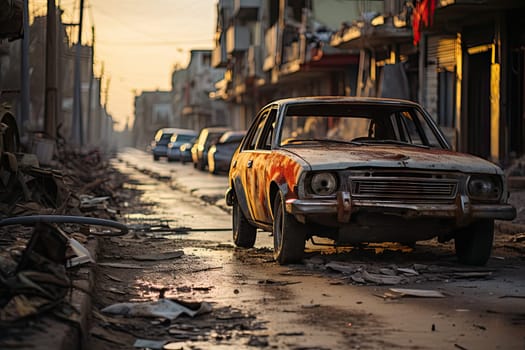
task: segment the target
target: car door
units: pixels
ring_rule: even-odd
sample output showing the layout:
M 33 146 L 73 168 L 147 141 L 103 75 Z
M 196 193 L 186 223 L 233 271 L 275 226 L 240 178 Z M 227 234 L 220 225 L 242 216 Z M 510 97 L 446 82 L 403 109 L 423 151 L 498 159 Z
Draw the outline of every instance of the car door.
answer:
M 265 109 L 259 113 L 249 130 L 246 139 L 241 146 L 240 151 L 237 156 L 234 164 L 236 176 L 236 192 L 240 205 L 248 210 L 249 218 L 254 221 L 261 221 L 260 213 L 263 211 L 260 208 L 261 203 L 258 192 L 257 171 L 260 167 L 254 167 L 254 164 L 261 164 L 257 158 L 260 154 L 257 148 L 258 140 L 263 132 L 270 109 Z
M 252 167 L 254 171 L 255 190 L 257 199 L 256 214 L 259 221 L 269 224 L 273 222 L 272 209 L 273 204 L 269 197 L 269 184 L 272 175 L 269 170 L 273 168 L 271 163 L 276 158 L 272 156 L 271 146 L 272 144 L 274 132 L 274 124 L 277 113 L 277 108 L 272 108 L 265 119 L 263 128 L 257 140 L 255 148 L 253 152 L 253 162 Z

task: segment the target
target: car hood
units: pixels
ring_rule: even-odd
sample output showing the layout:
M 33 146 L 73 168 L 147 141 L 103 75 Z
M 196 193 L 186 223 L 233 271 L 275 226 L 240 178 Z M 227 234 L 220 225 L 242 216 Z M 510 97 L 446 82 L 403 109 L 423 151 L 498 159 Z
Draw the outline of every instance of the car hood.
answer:
M 486 160 L 472 155 L 441 149 L 431 149 L 393 145 L 345 145 L 315 146 L 309 145 L 308 149 L 304 146 L 289 146 L 280 150 L 294 154 L 305 162 L 304 166 L 310 170 L 326 170 L 331 169 L 335 170 L 359 167 L 396 167 L 412 169 L 441 170 L 467 172 L 501 174 L 502 170 L 496 165 Z

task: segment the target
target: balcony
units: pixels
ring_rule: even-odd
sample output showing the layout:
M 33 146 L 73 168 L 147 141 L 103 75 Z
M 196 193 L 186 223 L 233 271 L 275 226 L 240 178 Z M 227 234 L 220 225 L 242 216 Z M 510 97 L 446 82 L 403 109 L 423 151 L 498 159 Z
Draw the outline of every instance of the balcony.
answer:
M 258 18 L 258 12 L 261 7 L 261 0 L 234 0 L 234 8 L 233 12 L 234 16 L 241 20 L 252 21 L 256 21 Z
M 263 65 L 263 71 L 268 71 L 276 66 L 277 48 L 277 43 L 278 25 L 276 24 L 267 30 L 265 34 L 265 46 L 266 50 Z
M 247 75 L 249 77 L 260 77 L 263 75 L 262 64 L 262 51 L 260 46 L 255 46 L 253 45 L 249 47 L 247 54 L 247 66 L 248 64 Z
M 226 49 L 226 46 L 224 42 L 224 37 L 223 40 L 222 40 L 216 44 L 212 51 L 211 64 L 212 68 L 223 68 L 227 66 L 228 60 Z
M 235 26 L 231 26 L 227 29 L 226 42 L 226 50 L 228 54 L 238 53 L 246 51 L 249 47 L 250 43 L 250 33 L 248 27 L 236 25 Z

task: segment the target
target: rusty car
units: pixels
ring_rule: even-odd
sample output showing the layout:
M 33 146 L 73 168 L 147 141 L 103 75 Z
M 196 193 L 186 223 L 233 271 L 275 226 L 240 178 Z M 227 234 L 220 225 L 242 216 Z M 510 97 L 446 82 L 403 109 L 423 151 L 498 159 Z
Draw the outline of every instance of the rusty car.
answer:
M 259 111 L 231 162 L 226 203 L 232 207 L 233 241 L 238 247 L 253 247 L 258 229 L 273 232 L 274 259 L 281 264 L 302 262 L 307 240 L 317 244 L 314 238 L 331 239 L 331 243 L 338 246 L 382 242 L 397 242 L 408 244 L 436 238 L 442 243 L 454 239 L 456 256 L 461 263 L 472 265 L 484 265 L 491 256 L 495 219 L 512 220 L 517 212 L 507 201 L 509 195 L 503 171 L 498 165 L 476 156 L 454 151 L 432 117 L 418 104 L 411 101 L 377 98 L 325 97 L 305 97 L 278 100 L 268 104 Z

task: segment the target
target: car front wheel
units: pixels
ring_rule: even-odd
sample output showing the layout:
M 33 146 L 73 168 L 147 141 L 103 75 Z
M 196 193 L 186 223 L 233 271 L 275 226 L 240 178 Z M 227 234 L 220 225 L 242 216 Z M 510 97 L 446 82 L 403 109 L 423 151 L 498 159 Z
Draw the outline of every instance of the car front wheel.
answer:
M 256 239 L 256 228 L 249 223 L 241 209 L 236 199 L 235 198 L 233 205 L 232 223 L 233 229 L 233 240 L 236 246 L 245 248 L 249 248 L 253 247 Z
M 286 212 L 285 207 L 285 202 L 283 197 L 280 193 L 275 197 L 274 208 L 273 233 L 274 243 L 274 259 L 280 264 L 296 263 L 301 262 L 304 255 L 305 239 L 306 238 L 304 225 L 300 223 L 291 215 Z
M 457 231 L 455 237 L 455 248 L 458 259 L 463 264 L 480 266 L 485 265 L 491 255 L 494 233 L 494 220 L 490 219 L 476 221 L 468 226 Z

